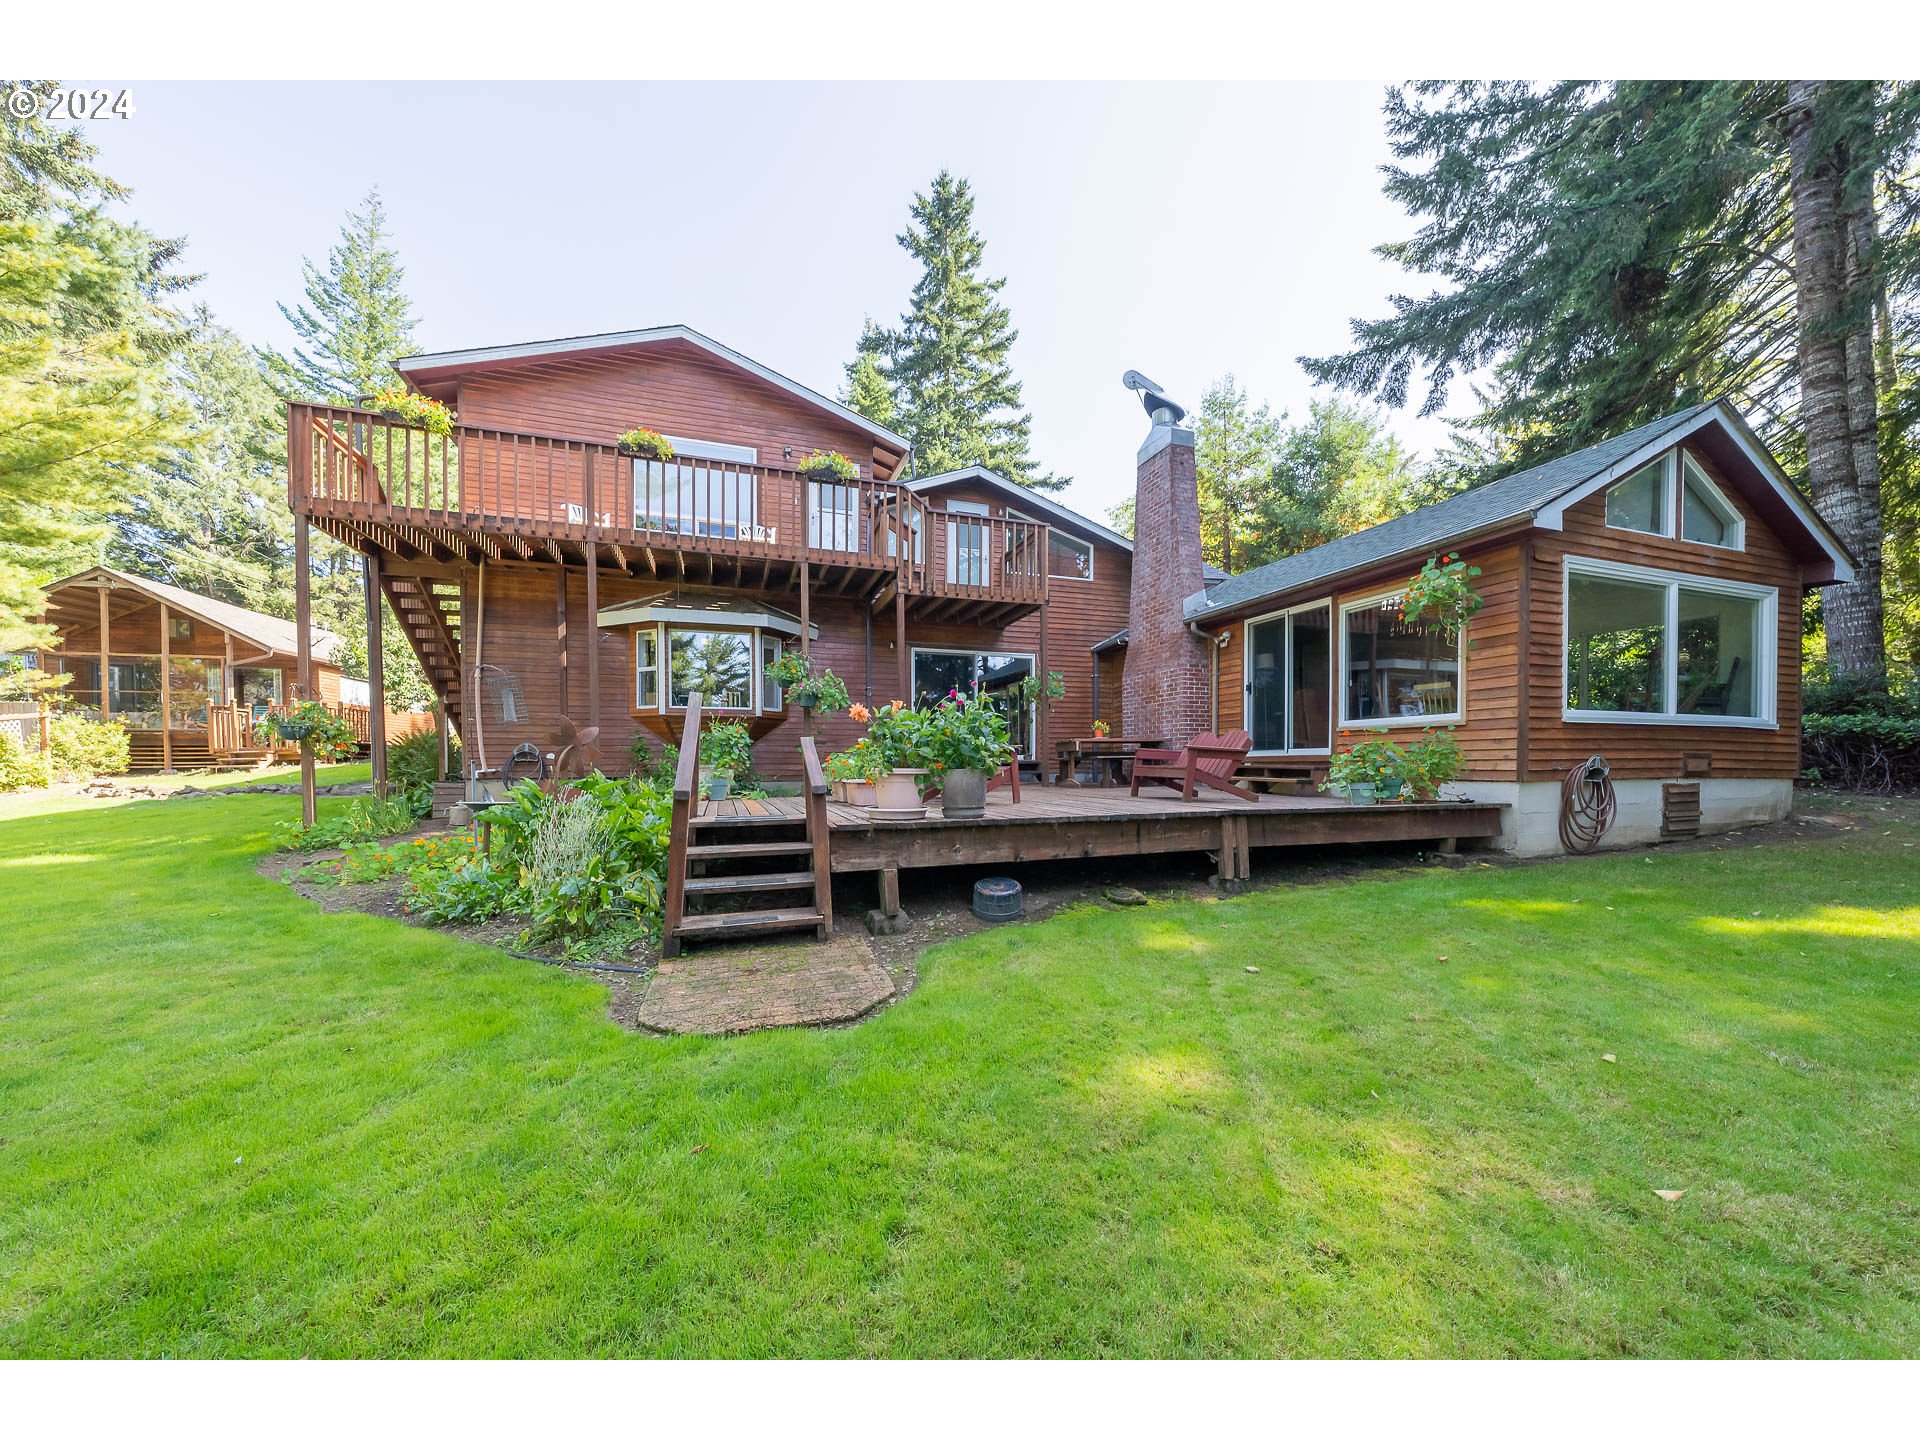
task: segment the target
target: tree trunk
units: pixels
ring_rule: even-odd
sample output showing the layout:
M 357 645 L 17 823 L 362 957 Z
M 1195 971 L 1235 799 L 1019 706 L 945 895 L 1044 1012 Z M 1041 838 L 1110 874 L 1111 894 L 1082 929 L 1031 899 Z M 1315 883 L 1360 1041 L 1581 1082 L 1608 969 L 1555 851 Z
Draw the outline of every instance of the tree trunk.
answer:
M 1810 486 L 1815 507 L 1853 554 L 1858 566 L 1855 581 L 1827 588 L 1823 599 L 1829 664 L 1837 673 L 1870 673 L 1884 669 L 1883 611 L 1880 590 L 1877 449 L 1873 458 L 1874 500 L 1867 506 L 1856 461 L 1855 392 L 1849 366 L 1850 328 L 1866 335 L 1868 436 L 1872 437 L 1871 319 L 1849 326 L 1849 229 L 1844 195 L 1849 166 L 1822 109 L 1828 87 L 1821 82 L 1789 81 L 1788 132 L 1800 378 Z

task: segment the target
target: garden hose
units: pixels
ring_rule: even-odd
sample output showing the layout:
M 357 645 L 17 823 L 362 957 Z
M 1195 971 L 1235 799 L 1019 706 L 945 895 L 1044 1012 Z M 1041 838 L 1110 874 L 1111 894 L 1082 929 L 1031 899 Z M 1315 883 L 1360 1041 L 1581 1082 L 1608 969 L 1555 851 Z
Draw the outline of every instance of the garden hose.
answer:
M 1563 780 L 1559 830 L 1562 844 L 1569 852 L 1592 851 L 1611 827 L 1615 818 L 1617 802 L 1608 764 L 1601 755 L 1594 755 L 1572 767 Z

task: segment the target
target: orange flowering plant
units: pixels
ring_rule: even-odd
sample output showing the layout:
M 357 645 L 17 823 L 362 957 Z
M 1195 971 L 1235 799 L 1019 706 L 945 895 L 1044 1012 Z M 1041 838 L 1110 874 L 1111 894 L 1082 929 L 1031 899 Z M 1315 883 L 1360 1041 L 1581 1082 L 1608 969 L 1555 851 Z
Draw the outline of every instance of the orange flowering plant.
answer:
M 919 747 L 927 768 L 937 775 L 953 770 L 966 769 L 995 773 L 1013 756 L 1006 714 L 982 692 L 963 697 L 956 689 L 923 716 Z
M 1401 620 L 1411 623 L 1426 623 L 1452 639 L 1485 604 L 1470 582 L 1482 574 L 1480 567 L 1468 565 L 1456 551 L 1445 555 L 1429 557 L 1418 574 L 1408 585 L 1401 602 Z
M 673 458 L 675 452 L 670 441 L 658 432 L 641 426 L 636 426 L 618 437 L 618 448 L 624 453 L 664 461 Z
M 858 478 L 858 468 L 848 457 L 838 452 L 816 451 L 798 463 L 796 469 L 800 474 L 817 479 L 827 479 L 843 482 L 850 482 Z
M 387 413 L 439 437 L 449 436 L 456 416 L 453 411 L 441 402 L 397 384 L 385 388 L 374 394 L 367 402 L 370 408 Z

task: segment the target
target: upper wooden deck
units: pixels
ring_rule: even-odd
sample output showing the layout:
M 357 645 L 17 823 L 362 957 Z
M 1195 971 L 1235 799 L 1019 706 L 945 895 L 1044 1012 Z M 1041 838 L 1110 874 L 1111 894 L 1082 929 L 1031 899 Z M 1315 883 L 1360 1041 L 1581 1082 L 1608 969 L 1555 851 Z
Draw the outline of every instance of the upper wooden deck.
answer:
M 665 462 L 624 454 L 614 445 L 572 437 L 459 425 L 446 438 L 364 409 L 295 404 L 288 406 L 289 502 L 294 512 L 345 543 L 408 564 L 475 564 L 485 561 L 539 561 L 610 566 L 640 578 L 757 589 L 790 589 L 799 566 L 808 565 L 816 592 L 890 600 L 898 589 L 913 616 L 1003 625 L 1047 598 L 1048 525 L 1004 516 L 950 515 L 900 485 L 863 476 L 845 482 L 814 478 L 788 468 L 684 456 Z

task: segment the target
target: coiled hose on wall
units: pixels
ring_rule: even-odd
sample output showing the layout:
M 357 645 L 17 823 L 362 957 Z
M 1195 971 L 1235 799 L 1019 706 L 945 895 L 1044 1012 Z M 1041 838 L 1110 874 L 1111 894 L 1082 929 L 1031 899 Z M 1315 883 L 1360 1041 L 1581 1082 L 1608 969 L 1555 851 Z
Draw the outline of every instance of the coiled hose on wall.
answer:
M 1581 852 L 1594 849 L 1613 823 L 1616 811 L 1616 796 L 1610 777 L 1610 768 L 1602 756 L 1596 755 L 1571 767 L 1563 781 L 1559 831 L 1563 846 L 1569 851 Z

